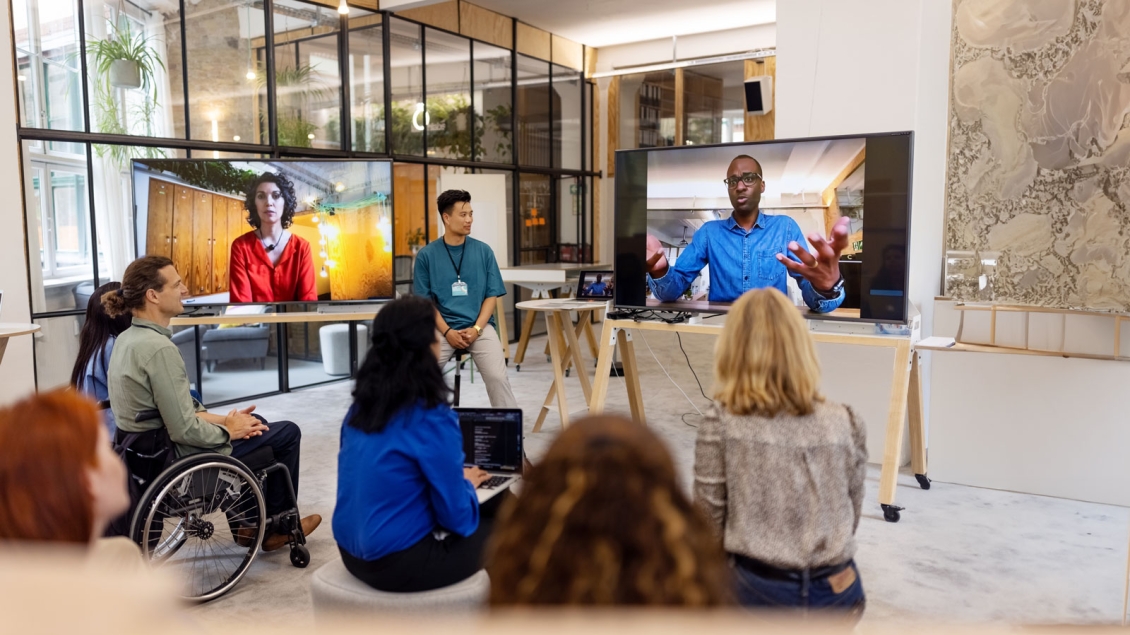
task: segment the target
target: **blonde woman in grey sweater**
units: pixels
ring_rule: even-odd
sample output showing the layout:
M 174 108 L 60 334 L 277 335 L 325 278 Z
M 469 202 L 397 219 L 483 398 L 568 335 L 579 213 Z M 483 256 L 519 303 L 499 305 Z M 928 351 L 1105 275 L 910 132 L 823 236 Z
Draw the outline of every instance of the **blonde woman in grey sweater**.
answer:
M 722 540 L 735 573 L 738 599 L 745 606 L 772 608 L 821 609 L 861 616 L 865 602 L 864 591 L 853 558 L 856 548 L 854 534 L 860 519 L 867 456 L 864 423 L 848 406 L 827 402 L 819 393 L 820 371 L 814 345 L 798 309 L 778 290 L 768 288 L 747 292 L 734 303 L 717 344 L 715 359 L 715 406 L 708 412 L 697 434 L 694 491 L 696 502 L 708 515 Z

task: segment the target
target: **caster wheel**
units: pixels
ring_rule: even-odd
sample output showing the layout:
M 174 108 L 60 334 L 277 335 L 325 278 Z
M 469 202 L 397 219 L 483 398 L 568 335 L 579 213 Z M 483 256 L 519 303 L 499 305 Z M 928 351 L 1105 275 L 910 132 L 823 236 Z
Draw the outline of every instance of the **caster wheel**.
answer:
M 516 364 L 515 368 L 516 370 L 516 372 L 520 372 L 520 368 L 521 366 L 520 364 Z
M 897 523 L 900 519 L 900 512 L 903 508 L 892 505 L 881 504 L 884 515 L 884 519 L 888 522 Z
M 571 369 L 566 369 L 565 372 L 565 377 L 569 377 L 570 375 Z
M 290 553 L 291 564 L 297 568 L 306 568 L 310 562 L 310 556 L 309 551 L 304 545 L 297 545 L 292 547 Z
M 924 474 L 915 474 L 916 479 L 923 490 L 929 490 L 931 487 L 931 480 Z

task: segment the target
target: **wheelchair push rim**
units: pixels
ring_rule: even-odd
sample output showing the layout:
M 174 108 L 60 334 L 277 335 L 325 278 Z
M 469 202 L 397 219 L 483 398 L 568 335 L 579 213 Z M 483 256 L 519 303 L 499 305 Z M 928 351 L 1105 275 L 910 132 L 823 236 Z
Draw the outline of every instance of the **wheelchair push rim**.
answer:
M 265 501 L 256 477 L 239 462 L 225 457 L 210 457 L 166 477 L 157 479 L 150 491 L 156 490 L 156 496 L 146 496 L 134 516 L 132 527 L 135 541 L 140 544 L 152 568 L 178 569 L 184 580 L 181 594 L 184 598 L 202 602 L 221 596 L 237 584 L 253 563 L 264 537 L 267 521 Z

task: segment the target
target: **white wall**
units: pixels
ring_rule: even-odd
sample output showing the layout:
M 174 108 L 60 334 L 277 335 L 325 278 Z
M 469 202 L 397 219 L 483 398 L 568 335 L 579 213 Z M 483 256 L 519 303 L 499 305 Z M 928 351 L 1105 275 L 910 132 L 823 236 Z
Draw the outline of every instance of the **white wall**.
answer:
M 19 194 L 21 190 L 19 156 L 16 134 L 17 116 L 15 102 L 10 91 L 14 86 L 11 31 L 3 28 L 0 32 L 0 86 L 8 87 L 3 93 L 9 98 L 0 99 L 0 148 L 8 148 L 0 154 L 0 191 L 15 193 L 4 206 L 0 206 L 0 226 L 6 229 L 0 233 L 0 287 L 4 292 L 3 306 L 0 310 L 0 322 L 30 323 L 30 309 L 22 198 Z M 32 337 L 22 336 L 10 340 L 0 367 L 0 405 L 9 403 L 35 390 Z M 0 24 L 10 24 L 10 3 L 0 3 Z
M 631 66 L 669 62 L 673 61 L 673 52 L 681 60 L 729 54 L 775 47 L 777 39 L 775 24 L 766 24 L 678 37 L 674 47 L 671 37 L 615 46 L 601 47 L 598 54 L 596 69 L 600 72 Z

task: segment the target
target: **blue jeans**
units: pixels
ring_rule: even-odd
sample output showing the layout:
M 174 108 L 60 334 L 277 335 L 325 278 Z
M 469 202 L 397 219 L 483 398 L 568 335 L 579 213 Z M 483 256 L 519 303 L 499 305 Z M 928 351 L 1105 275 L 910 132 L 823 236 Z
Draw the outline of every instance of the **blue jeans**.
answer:
M 807 594 L 801 581 L 782 580 L 760 576 L 738 565 L 733 565 L 736 581 L 736 593 L 739 604 L 748 607 L 775 609 L 799 609 L 803 611 L 840 612 L 857 619 L 862 615 L 866 600 L 858 570 L 853 560 L 848 568 L 854 572 L 855 580 L 848 586 L 835 594 L 829 578 L 814 579 L 808 582 Z

